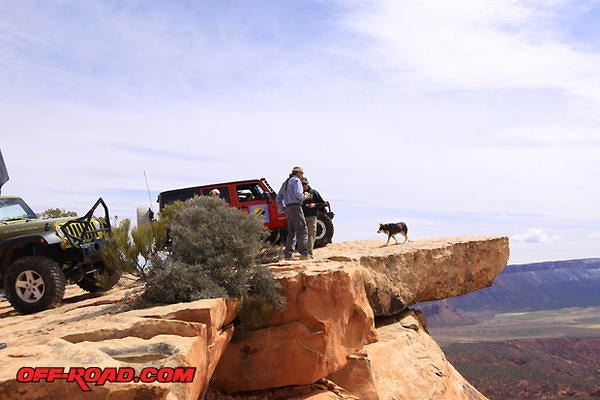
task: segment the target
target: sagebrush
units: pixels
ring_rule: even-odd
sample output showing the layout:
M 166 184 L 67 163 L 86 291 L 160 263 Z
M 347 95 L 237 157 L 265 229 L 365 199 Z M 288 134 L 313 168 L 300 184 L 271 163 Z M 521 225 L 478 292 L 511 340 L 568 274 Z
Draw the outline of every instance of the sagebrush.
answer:
M 245 299 L 255 295 L 261 295 L 279 309 L 285 308 L 285 300 L 279 293 L 280 288 L 271 271 L 260 263 L 260 259 L 272 261 L 282 252 L 278 247 L 264 243 L 265 230 L 263 217 L 228 207 L 223 200 L 205 196 L 197 196 L 183 203 L 179 202 L 162 210 L 159 219 L 148 226 L 141 226 L 131 229 L 130 222 L 126 220 L 113 230 L 112 239 L 105 253 L 105 262 L 118 266 L 121 270 L 136 274 L 146 281 L 145 300 L 152 302 L 172 303 L 193 301 L 204 298 L 225 297 L 240 297 Z

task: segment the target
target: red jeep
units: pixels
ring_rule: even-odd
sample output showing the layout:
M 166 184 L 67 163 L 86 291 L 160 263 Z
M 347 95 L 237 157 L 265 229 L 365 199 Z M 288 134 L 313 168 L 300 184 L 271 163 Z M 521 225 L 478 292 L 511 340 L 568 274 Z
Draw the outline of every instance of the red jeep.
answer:
M 269 240 L 277 243 L 286 237 L 286 218 L 285 214 L 278 212 L 278 206 L 276 202 L 276 193 L 264 178 L 230 182 L 191 187 L 166 191 L 159 193 L 158 198 L 159 208 L 161 209 L 166 205 L 171 204 L 177 200 L 184 201 L 196 195 L 208 195 L 215 189 L 219 191 L 220 197 L 228 203 L 230 207 L 234 207 L 265 216 L 265 224 L 271 233 Z M 334 230 L 332 219 L 334 215 L 329 205 L 319 210 L 317 225 L 317 232 L 315 240 L 315 247 L 322 247 L 331 242 Z

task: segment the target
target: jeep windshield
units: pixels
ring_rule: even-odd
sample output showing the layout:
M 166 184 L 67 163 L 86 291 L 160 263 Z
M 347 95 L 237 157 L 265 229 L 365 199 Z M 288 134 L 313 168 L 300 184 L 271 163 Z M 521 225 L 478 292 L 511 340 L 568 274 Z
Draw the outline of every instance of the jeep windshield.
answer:
M 0 222 L 6 222 L 18 220 L 29 219 L 36 219 L 37 217 L 35 213 L 31 209 L 22 199 L 18 198 L 0 198 Z

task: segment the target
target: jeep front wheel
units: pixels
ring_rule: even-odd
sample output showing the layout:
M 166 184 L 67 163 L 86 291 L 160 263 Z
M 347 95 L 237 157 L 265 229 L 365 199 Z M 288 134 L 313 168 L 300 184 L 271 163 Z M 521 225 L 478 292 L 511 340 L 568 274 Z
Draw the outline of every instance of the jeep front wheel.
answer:
M 27 314 L 36 312 L 55 307 L 61 303 L 64 295 L 65 287 L 65 279 L 61 267 L 54 261 L 48 258 L 40 256 L 27 256 L 17 260 L 10 265 L 5 275 L 4 290 L 7 298 L 14 309 L 23 314 Z
M 106 267 L 101 261 L 88 267 L 89 271 L 86 272 L 80 281 L 76 282 L 79 287 L 84 290 L 91 293 L 107 291 L 111 289 L 117 283 L 121 276 L 120 272 L 114 270 Z

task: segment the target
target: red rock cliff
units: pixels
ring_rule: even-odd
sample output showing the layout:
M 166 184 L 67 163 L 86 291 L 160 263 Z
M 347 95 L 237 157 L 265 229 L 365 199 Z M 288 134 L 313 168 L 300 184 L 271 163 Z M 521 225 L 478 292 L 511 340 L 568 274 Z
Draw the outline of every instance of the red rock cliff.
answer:
M 138 282 L 123 280 L 123 285 L 101 296 L 88 295 L 70 287 L 65 304 L 59 308 L 28 316 L 18 316 L 5 302 L 0 304 L 0 341 L 8 343 L 8 348 L 0 351 L 0 399 L 116 399 L 279 398 L 312 399 L 324 398 L 399 399 L 485 399 L 448 362 L 439 347 L 427 333 L 424 318 L 408 307 L 419 302 L 455 296 L 489 286 L 508 261 L 508 238 L 475 236 L 411 241 L 405 244 L 382 247 L 383 241 L 368 241 L 337 243 L 315 251 L 315 260 L 282 262 L 271 265 L 282 285 L 288 303 L 285 313 L 273 311 L 264 327 L 231 341 L 239 305 L 236 300 L 214 299 L 124 312 L 130 295 L 140 290 Z M 77 367 L 128 367 L 139 373 L 145 367 L 163 368 L 196 367 L 193 383 L 109 382 L 101 386 L 91 385 L 91 391 L 85 393 L 75 383 L 60 379 L 53 382 L 19 383 L 16 378 L 20 367 L 57 367 L 67 369 Z

